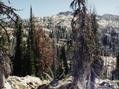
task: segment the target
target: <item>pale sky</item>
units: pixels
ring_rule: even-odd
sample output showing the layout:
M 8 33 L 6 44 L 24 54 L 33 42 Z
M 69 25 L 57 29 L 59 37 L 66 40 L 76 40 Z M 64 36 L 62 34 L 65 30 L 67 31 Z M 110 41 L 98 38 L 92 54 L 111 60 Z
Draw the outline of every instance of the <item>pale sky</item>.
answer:
M 70 9 L 70 4 L 72 0 L 11 0 L 10 6 L 15 7 L 13 8 L 21 9 L 21 11 L 17 12 L 22 18 L 29 18 L 29 13 L 30 5 L 32 6 L 34 15 L 38 17 L 49 16 L 54 15 L 60 12 L 68 11 L 72 11 L 71 7 Z M 93 8 L 91 7 L 95 7 L 96 11 L 98 15 L 109 14 L 119 15 L 119 0 L 88 0 L 87 6 Z M 7 0 L 4 1 L 7 2 Z

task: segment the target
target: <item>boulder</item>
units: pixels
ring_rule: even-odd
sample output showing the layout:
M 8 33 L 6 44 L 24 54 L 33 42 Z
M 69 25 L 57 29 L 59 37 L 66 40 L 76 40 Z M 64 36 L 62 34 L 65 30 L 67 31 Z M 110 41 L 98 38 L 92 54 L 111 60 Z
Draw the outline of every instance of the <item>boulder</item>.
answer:
M 112 80 L 114 81 L 107 79 L 104 80 L 100 79 L 96 79 L 96 89 L 119 89 L 118 82 L 119 84 L 119 81 L 117 80 Z
M 0 88 L 3 89 L 71 89 L 73 80 L 73 77 L 71 76 L 67 78 L 61 79 L 55 79 L 52 81 L 46 80 L 42 80 L 37 77 L 29 76 L 21 77 L 13 76 L 9 76 L 4 85 L 4 88 Z M 113 80 L 113 81 L 106 79 L 105 80 L 101 79 L 96 79 L 95 84 L 95 89 L 119 89 L 119 85 L 118 87 L 119 81 L 117 80 Z M 80 86 L 78 86 L 79 88 L 80 89 Z
M 43 80 L 41 80 L 37 77 L 28 76 L 22 77 L 13 76 L 9 76 L 4 85 L 4 88 L 2 89 L 36 89 L 39 85 L 48 84 L 51 82 L 47 80 L 41 81 Z
M 61 80 L 55 79 L 50 83 L 47 85 L 42 85 L 37 88 L 38 89 L 70 89 L 72 85 L 73 77 L 71 76 L 68 78 L 66 78 Z
M 1 48 L 0 50 L 0 89 L 2 89 L 3 86 L 5 82 L 5 78 L 9 78 L 7 77 L 11 74 L 12 70 L 12 64 L 10 59 L 6 53 L 7 52 L 4 52 Z

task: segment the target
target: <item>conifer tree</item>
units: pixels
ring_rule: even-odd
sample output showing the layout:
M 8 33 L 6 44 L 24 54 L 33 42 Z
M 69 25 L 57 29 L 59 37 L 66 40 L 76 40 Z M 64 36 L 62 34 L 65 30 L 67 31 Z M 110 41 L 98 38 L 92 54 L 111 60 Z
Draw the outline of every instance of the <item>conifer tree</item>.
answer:
M 59 62 L 61 66 L 60 67 L 63 73 L 59 76 L 64 77 L 68 74 L 68 69 L 69 71 L 68 67 L 66 55 L 65 47 L 63 46 L 61 47 L 60 58 L 60 62 Z
M 72 75 L 74 78 L 73 82 L 72 86 L 73 84 L 73 89 L 77 89 L 77 87 L 81 89 L 86 89 L 87 87 L 87 80 L 86 80 L 88 77 L 91 71 L 91 65 L 94 60 L 93 56 L 94 54 L 96 42 L 95 41 L 95 36 L 91 26 L 92 26 L 90 22 L 91 21 L 90 17 L 87 13 L 86 3 L 85 0 L 73 0 L 72 4 L 71 2 L 71 8 L 72 6 L 74 10 L 75 8 L 74 18 L 73 16 L 72 24 L 73 40 L 72 45 L 73 53 L 73 57 L 72 64 L 73 62 L 72 69 Z
M 56 43 L 55 32 L 53 30 L 52 33 L 49 35 L 52 40 L 51 41 L 51 46 L 52 48 L 51 47 L 52 51 L 53 56 L 52 54 L 53 61 L 51 67 L 51 71 L 52 71 L 51 75 L 53 79 L 56 78 L 57 74 L 56 70 L 57 72 L 57 54 Z
M 35 48 L 34 50 L 35 46 L 34 43 L 35 45 L 34 40 L 35 40 L 34 33 L 36 29 L 35 28 L 34 18 L 32 12 L 32 6 L 30 9 L 30 26 L 28 32 L 27 45 L 26 59 L 29 65 L 28 68 L 28 74 L 30 75 L 33 74 L 34 76 L 36 71 L 35 66 L 35 50 L 34 52 Z
M 23 35 L 22 22 L 19 16 L 17 19 L 17 23 L 15 24 L 16 26 L 16 30 L 17 28 L 16 33 L 16 42 L 15 53 L 15 57 L 13 63 L 14 72 L 13 70 L 14 73 L 12 74 L 19 76 L 24 76 L 24 70 L 23 72 L 24 66 L 23 67 L 24 63 L 23 49 Z
M 101 56 L 101 50 L 100 52 L 101 47 L 100 49 L 101 45 L 99 39 L 97 35 L 98 35 L 97 28 L 98 30 L 98 24 L 97 23 L 95 11 L 92 13 L 91 12 L 90 19 L 90 20 L 92 31 L 94 35 L 95 47 L 94 45 L 93 59 L 94 59 L 91 65 L 91 71 L 89 75 L 89 80 L 90 82 L 88 87 L 86 88 L 89 89 L 95 89 L 95 79 L 98 75 L 98 78 L 101 74 L 103 66 L 103 59 L 102 61 L 100 54 Z
M 26 58 L 29 62 L 29 66 L 28 71 L 29 69 L 29 74 L 33 74 L 40 77 L 41 78 L 43 78 L 44 73 L 49 71 L 49 68 L 51 64 L 52 59 L 52 55 L 50 47 L 50 41 L 49 36 L 48 38 L 40 27 L 39 25 L 36 29 L 35 25 L 34 18 L 32 14 L 32 8 L 30 8 L 30 25 L 28 37 L 27 42 L 27 54 Z
M 36 64 L 37 68 L 36 66 L 37 70 L 36 68 L 37 73 L 37 77 L 38 75 L 41 79 L 42 78 L 44 77 L 44 73 L 48 73 L 51 65 L 52 63 L 52 59 L 53 59 L 52 55 L 52 51 L 50 45 L 50 38 L 44 34 L 43 30 L 40 28 L 40 27 L 39 25 L 38 30 L 36 30 L 34 34 L 35 38 L 35 43 L 36 51 L 35 52 Z

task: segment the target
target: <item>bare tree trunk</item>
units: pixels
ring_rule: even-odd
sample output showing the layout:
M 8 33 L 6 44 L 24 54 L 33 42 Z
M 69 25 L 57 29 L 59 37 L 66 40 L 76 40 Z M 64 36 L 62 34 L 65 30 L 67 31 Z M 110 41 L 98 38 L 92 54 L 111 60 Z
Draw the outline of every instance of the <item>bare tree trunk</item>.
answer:
M 0 89 L 2 89 L 3 85 L 3 74 L 0 69 Z
M 86 88 L 90 86 L 90 82 L 89 81 L 90 81 L 90 63 L 86 63 L 86 62 L 85 63 L 80 62 L 80 64 L 75 64 L 74 66 L 76 67 L 74 67 L 74 74 L 73 74 L 74 80 L 73 80 L 73 89 L 90 89 L 90 88 Z M 87 84 L 87 81 L 88 81 L 88 84 Z M 78 67 L 77 67 L 78 66 Z M 78 68 L 78 69 L 77 68 Z M 89 79 L 88 79 L 89 78 Z M 78 88 L 77 88 L 78 87 Z
M 91 89 L 91 86 L 90 88 L 91 85 L 90 86 L 91 81 L 91 73 L 89 73 L 87 77 L 86 88 L 87 89 Z
M 95 76 L 93 72 L 91 70 L 91 79 L 90 86 L 91 84 L 91 89 L 95 89 Z
M 0 89 L 2 89 L 3 85 L 3 60 L 1 56 L 0 57 Z

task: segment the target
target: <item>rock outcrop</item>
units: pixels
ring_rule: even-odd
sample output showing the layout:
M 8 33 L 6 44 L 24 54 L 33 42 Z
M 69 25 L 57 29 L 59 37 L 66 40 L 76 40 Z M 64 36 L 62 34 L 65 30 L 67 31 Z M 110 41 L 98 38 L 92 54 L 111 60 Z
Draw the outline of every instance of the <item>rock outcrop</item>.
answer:
M 70 89 L 72 85 L 73 77 L 71 76 L 67 78 L 58 80 L 59 79 L 54 79 L 53 81 L 43 80 L 42 80 L 37 77 L 28 76 L 24 77 L 10 76 L 9 76 L 4 85 L 4 88 L 2 89 Z M 119 81 L 117 80 L 112 81 L 107 79 L 104 80 L 100 79 L 96 79 L 95 82 L 96 82 L 95 85 L 95 89 L 119 89 Z
M 43 80 L 41 80 L 37 77 L 28 76 L 24 77 L 11 76 L 10 75 L 6 81 L 5 80 L 4 88 L 2 89 L 36 89 L 39 85 L 48 84 L 51 82 L 47 80 L 41 81 Z
M 66 78 L 61 80 L 55 79 L 50 83 L 47 85 L 43 85 L 38 87 L 37 89 L 70 89 L 72 84 L 73 77 L 71 76 L 68 78 Z
M 112 72 L 115 70 L 116 66 L 116 57 L 108 56 L 102 56 L 102 58 L 104 62 L 103 66 L 104 66 L 103 70 L 104 74 L 104 77 L 109 78 L 113 77 L 112 76 Z
M 112 54 L 116 54 L 117 51 L 118 53 L 119 37 L 119 16 L 108 14 L 106 14 L 101 16 L 97 15 L 97 21 L 99 26 L 98 27 L 98 35 L 100 39 L 100 42 L 102 42 L 102 46 L 103 46 L 101 51 L 102 55 L 106 56 L 110 56 Z M 49 35 L 53 34 L 52 37 L 56 36 L 54 37 L 58 38 L 54 40 L 58 40 L 57 42 L 63 39 L 66 40 L 70 40 L 72 31 L 71 26 L 71 22 L 73 17 L 73 13 L 68 11 L 69 12 L 62 12 L 56 15 L 44 17 L 35 17 L 35 23 L 36 25 L 40 24 L 41 28 L 42 27 L 46 34 L 51 34 Z M 24 30 L 25 34 L 29 33 L 26 31 L 28 31 L 29 25 L 29 19 L 24 19 L 23 22 L 24 27 L 25 31 Z M 11 23 L 11 28 L 14 28 L 14 26 L 11 22 L 10 25 Z M 12 29 L 9 29 L 9 31 L 12 31 Z
M 7 54 L 6 54 L 2 48 L 0 48 L 0 89 L 2 89 L 2 86 L 3 88 L 5 78 L 9 78 L 8 77 L 12 71 L 12 64 L 10 59 Z
M 96 79 L 95 83 L 96 82 L 95 88 L 96 86 L 96 89 L 119 89 L 119 80 L 112 80 L 114 81 L 106 79 L 104 80 L 100 79 Z
M 117 51 L 118 53 L 119 37 L 119 16 L 108 14 L 106 14 L 101 16 L 97 15 L 97 21 L 99 26 L 98 27 L 98 35 L 100 39 L 100 43 L 101 41 L 103 46 L 102 49 L 103 52 L 102 53 L 104 52 L 105 53 L 101 55 L 108 56 L 110 56 L 112 54 L 116 54 Z M 73 13 L 71 12 L 62 12 L 56 15 L 44 17 L 36 17 L 35 20 L 36 25 L 39 24 L 40 24 L 40 26 L 46 31 L 44 32 L 52 34 L 54 33 L 58 39 L 56 40 L 63 39 L 70 39 L 72 31 L 71 26 L 71 22 L 73 17 Z M 28 29 L 29 24 L 29 20 L 27 19 L 26 18 L 23 22 L 25 29 Z M 115 44 L 115 47 L 113 47 L 114 45 L 112 44 Z
M 52 82 L 47 85 L 42 85 L 37 88 L 38 89 L 71 89 L 72 83 L 73 78 L 71 76 L 68 78 L 60 80 L 56 80 L 56 79 L 52 81 Z M 96 81 L 95 85 L 95 89 L 119 89 L 119 81 L 113 81 L 106 79 L 108 80 L 96 79 L 95 83 Z

